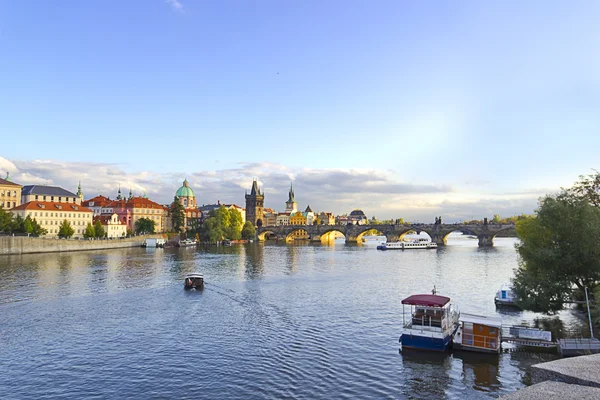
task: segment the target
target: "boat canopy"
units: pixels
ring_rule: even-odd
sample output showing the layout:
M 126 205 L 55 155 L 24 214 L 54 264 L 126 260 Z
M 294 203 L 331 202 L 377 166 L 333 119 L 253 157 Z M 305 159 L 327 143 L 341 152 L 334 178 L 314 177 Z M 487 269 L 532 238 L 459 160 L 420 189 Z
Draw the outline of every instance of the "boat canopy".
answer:
M 425 294 L 416 294 L 408 297 L 402 300 L 402 304 L 406 304 L 411 305 L 429 307 L 442 307 L 446 305 L 450 300 L 450 298 L 444 296 Z
M 461 313 L 460 317 L 460 321 L 463 322 L 471 323 L 488 326 L 498 328 L 502 328 L 502 319 L 497 317 L 490 317 L 471 314 Z
M 185 277 L 188 278 L 203 278 L 203 274 L 199 273 L 192 273 L 194 274 L 189 274 Z

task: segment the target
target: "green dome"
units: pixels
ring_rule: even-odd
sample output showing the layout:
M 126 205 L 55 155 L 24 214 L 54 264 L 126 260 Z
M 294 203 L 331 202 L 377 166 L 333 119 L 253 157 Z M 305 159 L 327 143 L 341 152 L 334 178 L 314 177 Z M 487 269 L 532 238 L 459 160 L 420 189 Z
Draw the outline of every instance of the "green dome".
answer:
M 195 198 L 195 195 L 192 189 L 189 187 L 187 179 L 183 181 L 183 186 L 178 189 L 176 193 L 177 198 L 178 197 L 191 197 Z

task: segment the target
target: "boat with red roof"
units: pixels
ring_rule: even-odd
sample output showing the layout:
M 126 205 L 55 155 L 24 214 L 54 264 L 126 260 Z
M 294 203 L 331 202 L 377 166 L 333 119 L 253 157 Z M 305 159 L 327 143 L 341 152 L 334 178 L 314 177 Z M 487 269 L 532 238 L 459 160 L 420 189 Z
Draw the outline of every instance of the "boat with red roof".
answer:
M 423 350 L 444 351 L 451 347 L 453 335 L 455 334 L 459 326 L 459 320 L 460 314 L 457 309 L 453 306 L 449 297 L 437 295 L 434 287 L 433 294 L 416 294 L 408 297 L 402 300 L 403 308 L 403 325 L 404 329 L 400 339 L 403 348 L 410 348 Z M 410 306 L 410 314 L 404 314 L 404 306 Z

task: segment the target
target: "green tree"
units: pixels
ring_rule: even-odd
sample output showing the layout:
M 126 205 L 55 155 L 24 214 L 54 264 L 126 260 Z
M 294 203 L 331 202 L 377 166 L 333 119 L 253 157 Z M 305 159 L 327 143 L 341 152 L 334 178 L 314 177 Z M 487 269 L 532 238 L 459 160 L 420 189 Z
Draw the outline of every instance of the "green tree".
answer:
M 18 233 L 23 233 L 25 232 L 24 223 L 24 219 L 19 215 L 17 215 L 12 221 L 12 226 L 10 230 L 13 232 Z
M 172 224 L 174 231 L 180 233 L 184 232 L 186 227 L 184 226 L 185 222 L 185 211 L 183 206 L 180 202 L 178 197 L 176 195 L 170 208 L 171 218 Z
M 596 207 L 600 207 L 600 172 L 596 171 L 594 174 L 586 175 L 581 175 L 578 182 L 577 182 L 570 188 L 564 189 L 560 196 L 563 200 L 569 201 L 576 199 L 584 199 L 592 205 Z
M 521 241 L 516 247 L 520 258 L 513 282 L 514 290 L 519 298 L 520 304 L 525 309 L 550 313 L 562 309 L 565 302 L 574 296 L 581 299 L 583 291 L 586 286 L 593 292 L 600 281 L 600 214 L 600 208 L 592 205 L 585 199 L 574 196 L 567 190 L 556 196 L 548 196 L 542 199 L 534 217 L 518 220 L 517 225 L 517 234 Z
M 241 233 L 241 235 L 242 239 L 249 240 L 254 238 L 256 233 L 256 229 L 250 221 L 246 221 L 243 226 Z
M 0 208 L 0 232 L 7 232 L 12 230 L 13 224 L 13 217 L 12 213 L 5 210 L 1 207 Z
M 97 238 L 104 238 L 104 237 L 106 233 L 104 228 L 100 220 L 97 220 L 94 224 L 93 226 L 94 230 L 94 236 Z
M 32 234 L 34 236 L 42 236 L 47 234 L 47 230 L 40 225 L 35 218 L 32 221 L 32 225 L 33 229 Z
M 147 218 L 140 218 L 135 224 L 136 233 L 151 234 L 155 232 L 155 221 Z
M 89 225 L 87 225 L 83 235 L 84 238 L 93 238 L 97 235 L 95 235 L 95 230 L 94 226 L 90 223 L 87 224 Z
M 68 220 L 65 219 L 60 225 L 59 228 L 58 236 L 62 238 L 69 238 L 73 236 L 74 232 L 74 230 L 70 224 Z
M 28 215 L 25 219 L 23 223 L 23 229 L 24 233 L 32 234 L 33 232 L 33 225 L 31 217 Z
M 492 217 L 491 223 L 498 224 L 500 224 L 501 220 L 501 218 L 499 214 L 494 214 L 493 219 Z
M 226 234 L 228 239 L 234 240 L 238 240 L 241 238 L 242 222 L 242 217 L 240 212 L 233 208 L 228 210 L 229 214 L 229 224 L 226 228 Z

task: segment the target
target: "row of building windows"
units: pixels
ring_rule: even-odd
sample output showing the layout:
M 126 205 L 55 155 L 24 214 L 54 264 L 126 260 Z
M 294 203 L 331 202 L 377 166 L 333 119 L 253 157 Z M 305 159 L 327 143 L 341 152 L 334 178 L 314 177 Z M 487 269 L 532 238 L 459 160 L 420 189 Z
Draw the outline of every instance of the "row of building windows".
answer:
M 54 217 L 63 217 L 63 214 L 64 214 L 64 217 L 69 218 L 83 218 L 92 217 L 85 214 L 79 213 L 55 213 L 50 212 L 50 216 L 48 212 L 41 212 L 40 211 L 39 216 L 44 216 L 49 217 L 47 216 Z M 34 216 L 38 216 L 38 212 L 34 212 Z
M 0 193 L 1 196 L 11 197 L 11 191 L 9 190 L 1 190 Z M 14 189 L 12 192 L 12 196 L 15 197 L 17 196 L 17 193 Z
M 47 201 L 47 197 L 49 197 L 51 202 L 54 202 L 54 196 L 48 196 L 44 195 L 40 197 L 42 197 L 42 201 Z M 73 203 L 77 202 L 75 197 L 68 198 L 70 197 L 65 197 L 65 202 L 67 202 L 67 204 L 70 200 Z M 62 202 L 62 197 L 60 196 L 58 196 L 58 202 Z M 38 195 L 35 195 L 35 200 L 40 200 Z
M 11 202 L 0 202 L 0 207 L 5 207 L 6 205 L 6 208 L 11 208 Z M 12 202 L 12 207 L 17 207 L 16 202 Z
M 41 223 L 41 225 L 59 225 L 63 222 L 58 220 L 50 221 L 42 220 Z M 70 224 L 73 225 L 77 226 L 78 225 L 86 225 L 86 222 L 84 221 L 69 221 Z

